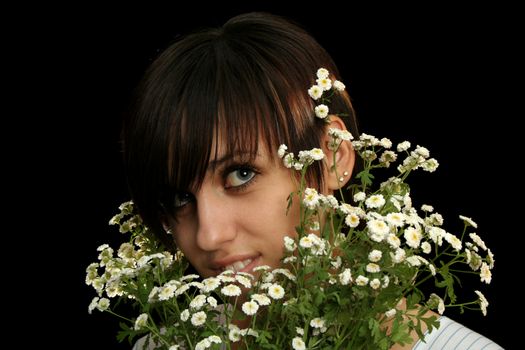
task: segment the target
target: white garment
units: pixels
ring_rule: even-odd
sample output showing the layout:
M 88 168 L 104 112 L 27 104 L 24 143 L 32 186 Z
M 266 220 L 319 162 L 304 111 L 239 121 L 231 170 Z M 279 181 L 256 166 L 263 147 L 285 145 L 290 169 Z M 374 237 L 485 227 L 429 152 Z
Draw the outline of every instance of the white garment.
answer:
M 441 316 L 439 320 L 440 322 L 440 327 L 429 333 L 427 331 L 424 338 L 425 342 L 418 340 L 412 349 L 413 350 L 470 350 L 499 350 L 503 348 L 489 339 L 482 335 L 445 316 Z

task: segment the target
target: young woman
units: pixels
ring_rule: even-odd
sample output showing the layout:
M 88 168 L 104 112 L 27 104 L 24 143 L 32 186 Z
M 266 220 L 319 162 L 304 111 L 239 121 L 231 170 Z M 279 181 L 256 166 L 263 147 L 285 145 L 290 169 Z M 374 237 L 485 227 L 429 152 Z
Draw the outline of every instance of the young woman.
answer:
M 318 147 L 327 155 L 325 162 L 315 162 L 308 174 L 309 184 L 325 194 L 332 194 L 350 180 L 356 163 L 355 153 L 349 142 L 342 143 L 334 159 L 328 146 L 327 128 L 348 129 L 354 136 L 358 135 L 356 120 L 347 92 L 338 92 L 331 98 L 329 123 L 314 116 L 315 103 L 307 92 L 319 67 L 329 70 L 332 79 L 339 79 L 338 70 L 328 53 L 309 35 L 299 27 L 281 18 L 267 14 L 253 13 L 232 18 L 222 28 L 206 30 L 184 37 L 165 50 L 149 69 L 139 88 L 135 112 L 125 123 L 123 133 L 125 164 L 132 197 L 144 221 L 166 246 L 179 248 L 202 277 L 216 276 L 225 269 L 247 272 L 260 265 L 279 266 L 283 251 L 283 236 L 294 236 L 299 217 L 297 203 L 286 213 L 287 196 L 296 189 L 296 183 L 277 155 L 278 146 L 285 143 L 293 153 Z M 477 348 L 494 349 L 500 348 L 487 339 L 444 317 L 441 327 L 430 334 L 425 344 L 414 334 L 414 342 L 405 349 Z M 334 114 L 346 115 L 342 119 Z

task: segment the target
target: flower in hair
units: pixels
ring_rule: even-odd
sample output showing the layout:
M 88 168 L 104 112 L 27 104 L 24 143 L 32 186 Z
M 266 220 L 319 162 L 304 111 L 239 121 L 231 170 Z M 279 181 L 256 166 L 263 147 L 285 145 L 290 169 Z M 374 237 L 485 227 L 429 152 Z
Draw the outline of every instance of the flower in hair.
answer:
M 326 118 L 329 114 L 329 107 L 326 105 L 331 102 L 331 98 L 335 92 L 334 90 L 341 92 L 345 90 L 345 85 L 341 82 L 337 80 L 333 81 L 329 78 L 329 71 L 324 68 L 319 68 L 316 74 L 317 78 L 316 80 L 316 84 L 312 86 L 308 89 L 308 93 L 311 98 L 316 101 L 320 100 L 318 105 L 314 109 L 316 117 L 327 121 Z

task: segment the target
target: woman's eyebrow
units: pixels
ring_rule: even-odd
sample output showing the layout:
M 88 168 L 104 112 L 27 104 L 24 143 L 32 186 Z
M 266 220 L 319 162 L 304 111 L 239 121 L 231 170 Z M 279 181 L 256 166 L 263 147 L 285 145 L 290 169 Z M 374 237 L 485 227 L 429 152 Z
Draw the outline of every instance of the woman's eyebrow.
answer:
M 209 168 L 214 169 L 222 165 L 223 164 L 236 159 L 245 159 L 252 155 L 252 153 L 247 151 L 237 151 L 235 152 L 223 155 L 220 157 L 213 160 L 210 160 L 208 166 Z M 256 152 L 255 157 L 258 157 L 262 155 Z

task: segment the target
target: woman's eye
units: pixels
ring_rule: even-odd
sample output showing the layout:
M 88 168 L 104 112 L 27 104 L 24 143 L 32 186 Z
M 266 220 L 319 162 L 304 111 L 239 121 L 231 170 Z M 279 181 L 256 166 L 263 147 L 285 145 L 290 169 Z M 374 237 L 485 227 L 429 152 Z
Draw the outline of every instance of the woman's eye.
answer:
M 226 181 L 225 188 L 231 188 L 238 187 L 248 183 L 256 174 L 254 171 L 248 168 L 239 168 L 229 173 L 226 177 Z
M 178 209 L 183 207 L 187 204 L 191 202 L 193 200 L 193 196 L 191 193 L 187 192 L 180 192 L 175 195 L 174 201 L 174 205 L 175 209 Z

